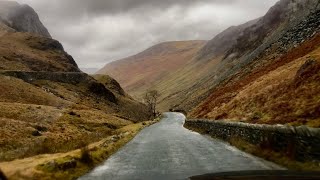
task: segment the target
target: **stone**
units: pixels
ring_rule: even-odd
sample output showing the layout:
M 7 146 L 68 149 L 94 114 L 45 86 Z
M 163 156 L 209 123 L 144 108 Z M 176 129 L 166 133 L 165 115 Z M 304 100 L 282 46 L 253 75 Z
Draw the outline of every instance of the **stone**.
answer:
M 315 128 L 311 128 L 304 126 L 298 127 L 294 127 L 286 125 L 261 125 L 244 123 L 234 122 L 220 121 L 206 120 L 197 119 L 193 120 L 186 120 L 185 127 L 193 129 L 197 129 L 207 133 L 214 137 L 222 139 L 228 141 L 230 137 L 237 137 L 242 139 L 253 144 L 262 145 L 266 143 L 268 144 L 268 148 L 272 148 L 276 151 L 280 151 L 287 152 L 289 147 L 295 147 L 295 151 L 290 150 L 295 153 L 295 157 L 302 161 L 307 160 L 315 160 L 320 161 L 320 154 L 319 156 L 320 148 L 320 129 Z

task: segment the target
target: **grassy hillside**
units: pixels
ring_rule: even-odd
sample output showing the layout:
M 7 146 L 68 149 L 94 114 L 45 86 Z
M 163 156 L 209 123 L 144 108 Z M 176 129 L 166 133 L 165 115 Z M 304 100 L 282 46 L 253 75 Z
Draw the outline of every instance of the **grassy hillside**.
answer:
M 136 55 L 120 60 L 107 64 L 104 68 L 100 70 L 97 74 L 107 74 L 115 78 L 124 88 L 128 93 L 138 98 L 141 98 L 143 94 L 157 82 L 166 77 L 176 70 L 188 64 L 197 51 L 205 44 L 205 41 L 178 41 L 176 42 L 167 42 L 156 45 Z
M 283 124 L 288 123 L 295 125 L 306 125 L 314 127 L 320 127 L 320 108 L 319 110 L 320 98 L 320 34 L 309 41 L 305 42 L 301 46 L 294 49 L 275 61 L 263 67 L 256 68 L 248 74 L 242 73 L 243 77 L 239 79 L 239 74 L 217 88 L 206 100 L 193 110 L 190 116 L 195 117 L 218 119 L 229 119 L 240 120 L 252 123 Z
M 4 33 L 0 37 L 0 125 L 0 162 L 6 161 L 5 165 L 0 164 L 0 168 L 11 167 L 17 159 L 30 158 L 43 154 L 69 153 L 71 151 L 82 148 L 90 144 L 120 133 L 119 129 L 128 126 L 133 126 L 139 122 L 148 120 L 150 115 L 145 106 L 129 97 L 115 80 L 108 76 L 96 76 L 95 78 L 81 72 L 72 57 L 65 52 L 61 44 L 55 40 L 26 33 L 21 33 L 2 31 Z M 17 171 L 11 168 L 4 172 L 16 176 Z M 87 167 L 86 171 L 79 171 L 83 174 L 91 168 Z M 107 153 L 116 151 L 108 149 Z M 122 145 L 129 140 L 123 140 Z M 22 174 L 26 172 L 20 169 Z M 34 176 L 29 174 L 28 178 Z M 107 157 L 105 153 L 103 157 Z
M 32 71 L 69 72 L 80 72 L 75 62 L 72 57 L 65 52 L 61 44 L 57 41 L 49 38 L 41 37 L 27 33 L 14 32 L 10 32 L 0 36 L 0 59 L 1 63 L 0 66 L 0 70 L 11 70 L 28 71 Z
M 148 120 L 148 114 L 143 105 L 126 96 L 109 91 L 106 87 L 88 76 L 89 80 L 76 84 L 56 82 L 47 80 L 36 80 L 29 83 L 15 77 L 0 75 L 1 82 L 0 87 L 1 93 L 0 97 L 1 145 L 1 150 L 0 160 L 11 160 L 17 158 L 27 157 L 41 153 L 50 153 L 65 152 L 74 149 L 79 148 L 85 144 L 96 141 L 111 134 L 114 130 L 137 121 Z M 100 91 L 92 91 L 93 87 L 102 89 Z M 116 98 L 114 102 L 109 96 L 113 97 L 114 94 Z

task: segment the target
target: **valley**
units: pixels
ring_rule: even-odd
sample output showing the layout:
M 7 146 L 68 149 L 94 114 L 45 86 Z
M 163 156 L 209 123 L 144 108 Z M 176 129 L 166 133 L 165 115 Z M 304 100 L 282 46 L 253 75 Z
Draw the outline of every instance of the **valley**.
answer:
M 161 95 L 158 106 L 160 111 L 167 111 L 171 109 L 177 109 L 189 112 L 187 117 L 194 118 L 225 119 L 233 121 L 242 121 L 261 124 L 276 124 L 307 125 L 313 127 L 319 127 L 319 86 L 319 38 L 320 27 L 319 20 L 319 2 L 314 0 L 296 2 L 283 0 L 275 4 L 264 16 L 238 26 L 232 26 L 219 34 L 209 41 L 190 57 L 186 59 L 187 63 L 174 69 L 168 69 L 166 74 L 161 76 L 150 83 L 144 84 L 139 83 L 126 73 L 122 73 L 123 84 L 130 80 L 131 85 L 124 89 L 140 98 L 142 98 L 147 89 L 154 89 L 159 91 Z M 144 66 L 141 64 L 152 63 L 152 57 L 142 62 L 131 60 L 129 58 L 126 64 L 120 65 L 120 61 L 109 64 L 103 69 L 113 68 L 120 72 L 133 64 L 135 66 Z M 145 71 L 139 71 L 135 77 L 139 77 Z M 184 58 L 181 54 L 177 54 L 180 58 Z M 136 84 L 140 88 L 133 88 Z M 157 65 L 153 68 L 162 66 Z
M 77 12 L 66 12 L 68 7 L 45 13 L 39 4 L 36 8 L 46 15 L 45 22 L 50 24 L 50 30 L 45 27 L 36 11 L 31 6 L 12 1 L 0 0 L 0 180 L 2 171 L 9 179 L 64 179 L 102 179 L 111 177 L 117 179 L 187 178 L 199 174 L 237 170 L 265 170 L 288 169 L 298 171 L 312 170 L 319 171 L 319 164 L 320 92 L 320 2 L 316 0 L 280 0 L 267 11 L 263 16 L 231 26 L 222 31 L 212 30 L 211 39 L 201 41 L 200 34 L 207 31 L 196 32 L 196 26 L 207 24 L 196 18 L 204 15 L 189 6 L 184 8 L 198 12 L 187 24 L 181 25 L 189 18 L 176 3 L 159 7 L 147 3 L 136 7 L 126 7 L 124 2 L 115 5 L 110 2 L 80 8 L 83 15 L 78 25 L 72 24 Z M 170 23 L 164 29 L 157 26 L 163 22 L 155 17 L 143 17 L 139 15 L 141 8 L 163 8 L 173 13 L 163 17 L 168 20 L 178 18 L 179 22 Z M 151 42 L 156 44 L 128 58 L 113 59 L 122 53 L 127 54 Z M 127 11 L 120 15 L 110 9 L 102 11 L 97 7 L 109 5 Z M 48 16 L 71 14 L 64 19 L 52 19 Z M 212 23 L 218 26 L 224 23 L 212 17 Z M 71 34 L 61 23 L 71 24 Z M 142 28 L 138 25 L 143 21 L 149 22 Z M 180 25 L 184 29 L 175 34 Z M 222 3 L 215 6 L 224 7 L 228 5 Z M 137 39 L 130 36 L 141 33 Z M 196 3 L 194 8 L 198 8 L 203 5 Z M 156 30 L 152 36 L 147 33 Z M 78 2 L 75 7 L 85 4 Z M 58 29 L 51 25 L 56 22 Z M 190 36 L 200 39 L 191 40 Z M 88 12 L 93 11 L 94 17 Z M 127 36 L 122 36 L 125 31 Z
M 96 74 L 107 74 L 117 78 L 120 84 L 122 84 L 125 90 L 129 93 L 137 98 L 141 98 L 147 90 L 154 86 L 155 82 L 162 81 L 164 78 L 166 82 L 168 81 L 166 78 L 171 76 L 171 72 L 175 72 L 182 67 L 188 66 L 188 64 L 192 64 L 192 58 L 204 45 L 207 41 L 178 41 L 176 42 L 167 42 L 156 45 L 136 55 L 120 60 L 114 62 L 109 64 L 97 72 Z M 168 93 L 172 92 L 168 88 Z M 163 93 L 165 91 L 160 91 Z

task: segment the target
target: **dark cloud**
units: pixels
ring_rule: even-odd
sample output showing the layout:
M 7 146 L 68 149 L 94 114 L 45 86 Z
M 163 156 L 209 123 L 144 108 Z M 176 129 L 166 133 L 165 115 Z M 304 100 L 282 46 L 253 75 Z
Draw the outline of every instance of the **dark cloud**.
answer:
M 36 0 L 17 0 L 21 3 L 25 3 L 31 5 L 38 13 L 41 19 L 55 39 L 57 39 L 63 43 L 67 51 L 74 56 L 80 67 L 93 67 L 100 68 L 108 62 L 115 60 L 134 54 L 147 48 L 152 45 L 165 41 L 178 40 L 205 39 L 210 39 L 219 32 L 232 25 L 236 25 L 263 15 L 277 0 L 266 0 L 262 1 L 252 0 L 89 0 L 56 0 L 52 1 Z
M 114 14 L 125 13 L 139 9 L 143 9 L 147 11 L 157 9 L 166 9 L 173 6 L 185 6 L 183 7 L 191 6 L 197 4 L 213 3 L 220 4 L 230 4 L 236 2 L 236 0 L 56 0 L 52 1 L 34 0 L 25 0 L 25 2 L 35 2 L 39 8 L 44 9 L 48 12 L 53 13 L 59 15 L 70 15 L 68 16 L 78 15 L 84 13 L 89 16 L 103 15 L 108 14 Z

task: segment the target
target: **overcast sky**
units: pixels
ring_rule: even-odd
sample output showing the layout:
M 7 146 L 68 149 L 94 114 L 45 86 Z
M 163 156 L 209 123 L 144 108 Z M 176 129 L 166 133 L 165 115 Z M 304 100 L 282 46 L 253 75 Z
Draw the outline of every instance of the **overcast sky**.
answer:
M 75 59 L 81 68 L 102 68 L 106 63 L 135 54 L 151 46 L 164 41 L 183 40 L 197 40 L 195 39 L 207 40 L 211 39 L 218 33 L 232 25 L 237 25 L 264 15 L 271 6 L 279 0 L 171 0 L 17 0 L 18 2 L 32 6 L 38 13 L 43 23 L 48 29 L 52 36 L 63 44 L 65 48 Z

